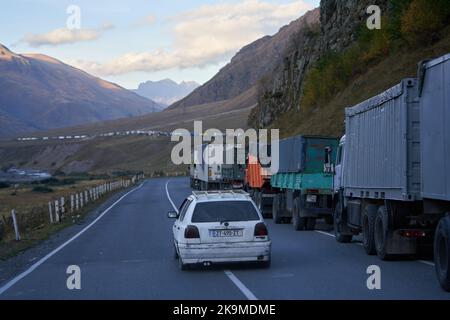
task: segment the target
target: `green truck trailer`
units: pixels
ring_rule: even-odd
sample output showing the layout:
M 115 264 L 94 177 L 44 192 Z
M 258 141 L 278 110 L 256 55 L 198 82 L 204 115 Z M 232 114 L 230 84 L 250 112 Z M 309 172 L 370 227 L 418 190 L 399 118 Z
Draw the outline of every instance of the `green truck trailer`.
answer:
M 271 188 L 275 195 L 273 200 L 272 213 L 274 222 L 278 224 L 284 222 L 292 222 L 296 230 L 314 230 L 317 218 L 325 218 L 327 223 L 332 224 L 333 205 L 332 200 L 333 178 L 333 166 L 332 161 L 335 157 L 339 144 L 339 139 L 328 137 L 306 136 L 298 136 L 279 141 L 279 172 L 271 177 Z

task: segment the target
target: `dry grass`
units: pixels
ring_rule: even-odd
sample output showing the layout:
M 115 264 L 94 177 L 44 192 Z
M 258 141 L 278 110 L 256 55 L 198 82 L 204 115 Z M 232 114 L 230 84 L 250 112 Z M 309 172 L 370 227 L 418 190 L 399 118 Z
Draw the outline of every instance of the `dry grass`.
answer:
M 110 180 L 99 179 L 95 180 L 89 180 L 79 181 L 71 185 L 56 187 L 51 188 L 55 191 L 51 193 L 41 193 L 32 191 L 34 185 L 23 185 L 16 190 L 12 188 L 0 189 L 0 219 L 4 228 L 4 233 L 3 237 L 0 241 L 0 259 L 5 259 L 13 255 L 34 245 L 38 242 L 48 238 L 52 234 L 80 220 L 89 212 L 95 208 L 102 200 L 101 198 L 95 202 L 91 202 L 78 211 L 74 214 L 69 214 L 70 202 L 70 195 L 84 191 L 88 189 L 110 181 Z M 66 213 L 62 218 L 61 223 L 55 224 L 50 224 L 48 205 L 49 201 L 59 200 L 63 196 L 66 202 Z M 15 235 L 11 215 L 11 209 L 15 209 L 21 237 L 21 241 L 15 241 Z

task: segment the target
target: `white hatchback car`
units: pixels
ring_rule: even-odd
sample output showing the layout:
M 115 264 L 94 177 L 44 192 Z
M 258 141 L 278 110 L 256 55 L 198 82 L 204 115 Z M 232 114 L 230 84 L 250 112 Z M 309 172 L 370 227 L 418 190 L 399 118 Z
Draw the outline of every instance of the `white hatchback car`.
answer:
M 222 191 L 218 192 L 195 192 L 183 202 L 178 212 L 172 211 L 168 213 L 169 218 L 176 219 L 173 228 L 173 232 L 175 256 L 179 261 L 180 269 L 185 270 L 189 265 L 202 264 L 209 267 L 211 264 L 241 262 L 258 262 L 261 266 L 269 267 L 271 260 L 271 242 L 266 225 L 255 204 L 247 193 L 236 191 Z

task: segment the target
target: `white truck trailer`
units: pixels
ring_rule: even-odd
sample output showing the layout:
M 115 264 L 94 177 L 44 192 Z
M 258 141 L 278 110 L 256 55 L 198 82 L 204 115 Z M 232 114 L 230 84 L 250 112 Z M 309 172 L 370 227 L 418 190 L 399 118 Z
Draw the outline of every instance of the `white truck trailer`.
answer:
M 404 79 L 401 83 L 370 99 L 346 110 L 346 132 L 340 143 L 337 155 L 334 180 L 334 201 L 335 206 L 334 219 L 335 234 L 337 242 L 350 242 L 353 236 L 362 233 L 364 248 L 368 254 L 376 254 L 383 260 L 398 255 L 415 255 L 420 247 L 433 246 L 436 274 L 443 289 L 450 291 L 450 54 L 420 64 L 418 78 Z

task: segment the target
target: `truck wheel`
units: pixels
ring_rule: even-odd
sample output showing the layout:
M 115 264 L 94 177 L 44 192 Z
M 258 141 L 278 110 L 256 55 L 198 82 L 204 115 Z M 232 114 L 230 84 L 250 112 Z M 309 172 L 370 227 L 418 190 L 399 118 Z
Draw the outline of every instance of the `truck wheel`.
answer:
M 342 219 L 343 211 L 342 205 L 339 201 L 336 206 L 335 211 L 333 217 L 333 221 L 335 237 L 336 241 L 340 243 L 348 243 L 352 241 L 352 235 L 344 234 L 342 232 L 345 223 Z
M 275 224 L 281 224 L 282 219 L 280 216 L 281 211 L 280 200 L 280 196 L 278 195 L 276 195 L 273 200 L 272 211 L 273 220 Z
M 387 253 L 387 245 L 389 233 L 388 222 L 388 215 L 387 210 L 385 206 L 380 206 L 378 209 L 375 221 L 374 238 L 375 242 L 376 252 L 378 256 L 381 260 L 389 260 L 392 256 Z
M 260 211 L 262 215 L 261 195 L 261 192 L 259 190 L 255 190 L 254 196 L 254 200 L 257 207 Z
M 329 215 L 324 218 L 326 224 L 331 225 L 333 225 L 333 216 L 331 215 Z
M 363 217 L 362 232 L 363 230 L 363 245 L 365 250 L 368 255 L 374 255 L 377 253 L 375 245 L 374 235 L 375 225 L 375 220 L 377 216 L 377 206 L 370 204 L 365 207 Z
M 292 221 L 294 228 L 296 231 L 300 231 L 304 230 L 306 226 L 307 220 L 306 218 L 300 217 L 300 198 L 296 198 L 294 199 L 292 217 Z
M 446 291 L 450 291 L 450 216 L 445 216 L 447 217 L 441 219 L 436 230 L 435 236 L 434 247 L 434 255 L 435 267 L 437 275 L 438 280 L 442 288 Z
M 308 218 L 306 224 L 306 230 L 307 230 L 311 231 L 315 229 L 316 223 L 316 218 Z

